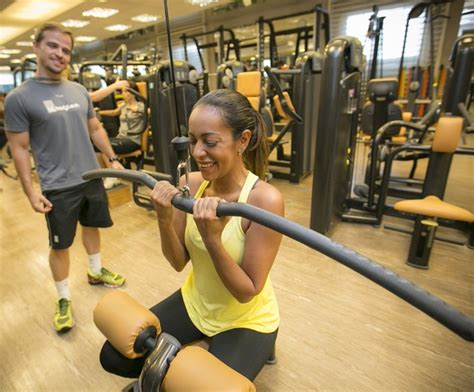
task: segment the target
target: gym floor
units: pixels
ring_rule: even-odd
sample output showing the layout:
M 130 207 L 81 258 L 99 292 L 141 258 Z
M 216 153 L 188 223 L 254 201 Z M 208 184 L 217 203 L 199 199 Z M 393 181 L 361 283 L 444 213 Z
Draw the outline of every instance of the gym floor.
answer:
M 277 345 L 277 364 L 264 368 L 255 382 L 258 391 L 408 391 L 474 391 L 474 358 L 472 346 L 407 303 L 340 264 L 288 238 L 284 238 L 271 275 L 280 306 L 281 324 Z M 2 322 L 0 345 L 0 388 L 1 392 L 22 391 L 118 391 L 130 381 L 107 373 L 99 365 L 98 354 L 104 339 L 92 322 L 92 312 L 96 303 L 110 289 L 88 285 L 86 277 L 86 256 L 78 236 L 71 252 L 71 288 L 76 327 L 67 334 L 57 335 L 51 323 L 54 310 L 55 292 L 48 264 L 48 244 L 44 217 L 33 212 L 18 182 L 0 174 L 0 274 L 0 318 Z M 474 318 L 473 285 L 474 280 L 473 251 L 466 247 L 438 241 L 434 246 L 428 271 L 415 269 L 405 264 L 410 240 L 410 235 L 371 226 L 341 223 L 331 238 L 381 263 Z M 184 280 L 187 272 L 175 273 L 161 254 L 159 232 L 154 214 L 129 202 L 111 209 L 115 226 L 102 232 L 104 264 L 128 278 L 124 290 L 146 306 L 151 306 L 177 289 Z M 445 200 L 474 211 L 472 157 L 454 156 Z M 285 196 L 287 218 L 308 227 L 312 179 L 308 177 L 298 185 L 279 180 L 271 181 Z M 385 217 L 384 221 L 409 226 L 410 222 Z M 400 173 L 408 171 L 408 166 L 398 163 L 396 167 Z M 463 234 L 448 230 L 445 235 L 459 238 Z M 468 135 L 468 145 L 474 146 L 474 135 Z M 15 172 L 11 163 L 8 170 Z

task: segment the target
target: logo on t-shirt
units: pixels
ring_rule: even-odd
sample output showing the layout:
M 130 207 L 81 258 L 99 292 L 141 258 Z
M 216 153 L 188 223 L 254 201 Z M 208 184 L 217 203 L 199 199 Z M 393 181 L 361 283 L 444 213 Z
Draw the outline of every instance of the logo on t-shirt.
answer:
M 56 106 L 53 101 L 49 100 L 44 100 L 43 103 L 48 113 L 53 113 L 61 111 L 67 111 L 77 109 L 81 107 L 78 103 Z

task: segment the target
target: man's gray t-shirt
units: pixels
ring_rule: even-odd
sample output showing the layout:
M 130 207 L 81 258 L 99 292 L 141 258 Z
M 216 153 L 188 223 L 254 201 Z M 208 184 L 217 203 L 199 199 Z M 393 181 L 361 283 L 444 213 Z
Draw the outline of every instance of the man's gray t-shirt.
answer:
M 30 143 L 41 185 L 43 191 L 67 188 L 84 182 L 81 176 L 85 171 L 99 168 L 91 142 L 88 129 L 88 119 L 95 116 L 90 98 L 86 89 L 79 84 L 65 80 L 58 83 L 45 83 L 34 79 L 30 79 L 7 95 L 5 102 L 5 129 L 9 132 L 18 132 L 29 131 Z

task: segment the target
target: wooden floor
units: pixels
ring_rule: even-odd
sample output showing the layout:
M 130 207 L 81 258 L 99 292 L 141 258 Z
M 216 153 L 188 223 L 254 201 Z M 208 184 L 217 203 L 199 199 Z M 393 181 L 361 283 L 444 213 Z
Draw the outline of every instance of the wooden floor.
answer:
M 397 297 L 338 263 L 285 237 L 272 272 L 272 277 L 281 310 L 281 326 L 277 344 L 277 364 L 265 367 L 254 383 L 260 391 L 474 391 L 474 347 Z M 94 304 L 110 289 L 88 286 L 86 278 L 86 256 L 78 237 L 72 249 L 71 286 L 76 326 L 70 333 L 59 336 L 54 332 L 51 322 L 56 295 L 48 264 L 47 232 L 44 217 L 33 212 L 17 181 L 0 174 L 0 313 L 1 327 L 0 350 L 0 391 L 119 391 L 129 381 L 106 373 L 99 367 L 98 354 L 104 339 L 92 322 Z M 430 269 L 426 271 L 411 268 L 405 264 L 410 239 L 409 235 L 370 226 L 342 223 L 336 229 L 333 239 L 379 262 L 474 317 L 473 295 L 474 270 L 472 249 L 437 241 L 431 256 Z M 174 272 L 161 255 L 160 240 L 154 215 L 130 202 L 111 209 L 115 225 L 103 232 L 103 258 L 107 266 L 127 276 L 125 291 L 147 306 L 151 306 L 178 288 L 187 274 Z M 454 160 L 446 200 L 474 210 L 473 158 L 457 156 Z M 296 185 L 274 179 L 273 183 L 284 193 L 288 218 L 305 226 L 309 224 L 311 177 Z

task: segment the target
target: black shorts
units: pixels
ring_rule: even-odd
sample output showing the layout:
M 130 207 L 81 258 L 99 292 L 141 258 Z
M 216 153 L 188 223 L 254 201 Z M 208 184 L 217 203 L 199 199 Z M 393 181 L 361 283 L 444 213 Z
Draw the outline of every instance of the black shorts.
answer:
M 54 249 L 67 249 L 72 245 L 75 235 L 78 221 L 82 226 L 89 227 L 111 227 L 113 224 L 108 207 L 108 201 L 104 187 L 101 179 L 96 179 L 73 187 L 65 189 L 47 191 L 43 192 L 44 196 L 53 204 L 53 208 L 46 216 L 49 233 L 50 246 Z

